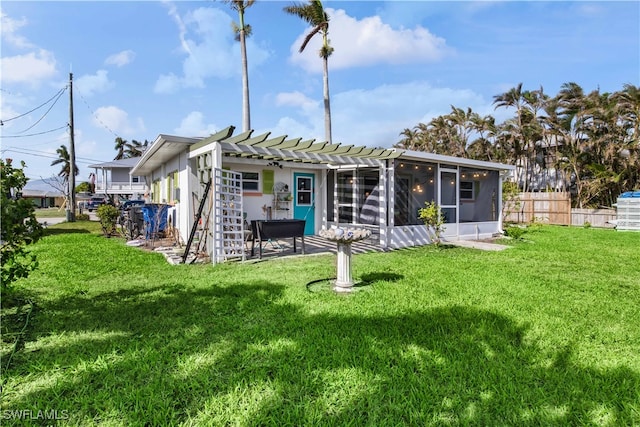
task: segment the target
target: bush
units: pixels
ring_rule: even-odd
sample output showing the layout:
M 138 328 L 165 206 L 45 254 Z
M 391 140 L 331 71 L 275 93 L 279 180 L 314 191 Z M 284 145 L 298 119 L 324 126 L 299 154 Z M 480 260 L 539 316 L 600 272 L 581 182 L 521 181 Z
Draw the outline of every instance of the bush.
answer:
M 102 229 L 105 236 L 108 237 L 116 233 L 116 226 L 119 216 L 119 212 L 117 208 L 108 204 L 104 204 L 97 208 L 96 214 L 99 218 Z
M 504 232 L 505 236 L 507 236 L 515 240 L 521 240 L 523 235 L 527 232 L 527 229 L 525 228 L 513 225 L 510 225 L 505 228 Z
M 90 216 L 87 214 L 77 214 L 76 216 L 76 220 L 81 221 L 88 221 L 90 220 Z
M 35 210 L 32 201 L 21 198 L 21 192 L 28 180 L 23 171 L 25 163 L 21 162 L 22 168 L 13 168 L 11 159 L 0 160 L 0 188 L 1 227 L 0 231 L 1 251 L 0 257 L 1 261 L 1 285 L 4 290 L 9 284 L 20 278 L 24 278 L 39 265 L 35 255 L 26 251 L 26 246 L 36 242 L 42 235 L 43 231 L 35 216 Z
M 433 230 L 433 242 L 438 246 L 441 241 L 441 235 L 443 230 L 444 218 L 441 211 L 439 206 L 434 202 L 425 202 L 425 207 L 420 209 L 418 213 L 419 218 L 423 221 L 430 231 Z

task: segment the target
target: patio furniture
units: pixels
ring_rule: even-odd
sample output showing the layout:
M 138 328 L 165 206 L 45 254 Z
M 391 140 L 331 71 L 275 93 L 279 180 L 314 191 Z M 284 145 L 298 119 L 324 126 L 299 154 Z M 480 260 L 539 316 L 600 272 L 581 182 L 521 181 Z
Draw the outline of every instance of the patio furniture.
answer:
M 291 219 L 283 219 L 279 220 L 251 220 L 252 237 L 251 256 L 254 256 L 256 239 L 257 240 L 259 249 L 259 258 L 262 258 L 263 243 L 270 242 L 273 244 L 277 239 L 288 238 L 293 238 L 293 251 L 297 252 L 296 242 L 296 238 L 300 237 L 302 242 L 302 254 L 305 254 L 304 237 L 305 220 Z

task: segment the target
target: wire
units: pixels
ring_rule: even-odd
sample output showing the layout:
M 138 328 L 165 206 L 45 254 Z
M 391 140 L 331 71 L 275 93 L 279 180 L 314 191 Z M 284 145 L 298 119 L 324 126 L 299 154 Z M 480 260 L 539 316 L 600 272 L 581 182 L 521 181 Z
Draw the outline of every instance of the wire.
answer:
M 59 98 L 64 92 L 68 87 L 68 85 L 67 85 L 61 89 L 53 96 L 48 100 L 39 106 L 34 108 L 31 110 L 17 116 L 8 119 L 2 120 L 0 120 L 0 125 L 2 125 L 7 122 L 11 121 L 29 114 L 34 111 L 42 107 L 47 104 L 52 100 L 57 97 Z
M 58 159 L 60 157 L 48 152 L 41 151 L 35 150 L 31 150 L 19 148 L 9 147 L 10 148 L 3 149 L 2 152 L 11 152 L 38 157 Z M 76 157 L 76 163 L 85 163 L 89 164 L 98 162 L 99 163 L 103 161 L 97 160 L 88 158 L 80 157 Z
M 40 135 L 57 131 L 68 127 L 67 123 L 65 125 L 58 128 L 45 131 L 37 133 L 22 135 L 0 135 L 0 138 L 20 138 L 25 137 L 36 136 Z
M 54 101 L 47 111 L 35 122 L 30 126 L 22 131 L 16 133 L 19 134 L 23 133 L 31 129 L 37 125 L 40 121 L 46 117 L 51 110 L 56 104 L 60 98 L 63 94 L 63 90 Z
M 121 137 L 119 135 L 105 124 L 90 106 L 86 100 L 79 91 L 78 93 L 79 96 L 86 106 L 88 110 L 99 123 L 108 131 L 112 134 L 117 137 Z

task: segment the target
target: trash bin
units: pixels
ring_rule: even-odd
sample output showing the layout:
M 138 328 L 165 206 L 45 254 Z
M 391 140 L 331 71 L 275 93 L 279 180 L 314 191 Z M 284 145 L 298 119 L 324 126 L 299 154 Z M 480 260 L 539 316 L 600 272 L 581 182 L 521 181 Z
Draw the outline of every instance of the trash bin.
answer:
M 141 207 L 145 225 L 145 238 L 155 237 L 159 237 L 159 234 L 165 231 L 167 224 L 167 219 L 168 205 L 164 204 L 146 204 Z

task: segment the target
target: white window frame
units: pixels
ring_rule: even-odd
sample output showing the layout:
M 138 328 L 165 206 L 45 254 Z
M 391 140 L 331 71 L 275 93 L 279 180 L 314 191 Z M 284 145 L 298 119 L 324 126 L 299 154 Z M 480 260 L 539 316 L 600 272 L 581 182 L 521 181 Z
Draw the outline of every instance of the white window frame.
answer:
M 475 182 L 473 181 L 462 181 L 461 179 L 460 184 L 460 190 L 459 188 L 460 196 L 460 200 L 475 200 Z M 470 188 L 464 188 L 466 184 L 470 184 Z M 468 197 L 468 196 L 470 192 L 470 197 Z
M 259 171 L 246 171 L 240 172 L 242 175 L 242 188 L 243 192 L 261 192 L 261 175 Z M 247 179 L 245 176 L 248 174 L 255 174 L 257 177 L 257 179 Z M 251 184 L 251 187 L 256 186 L 253 188 L 247 188 L 246 184 Z

